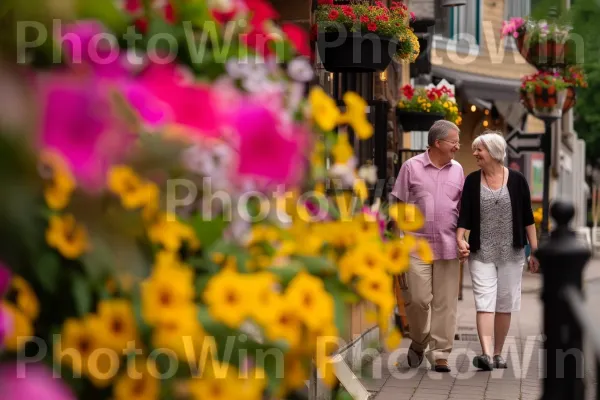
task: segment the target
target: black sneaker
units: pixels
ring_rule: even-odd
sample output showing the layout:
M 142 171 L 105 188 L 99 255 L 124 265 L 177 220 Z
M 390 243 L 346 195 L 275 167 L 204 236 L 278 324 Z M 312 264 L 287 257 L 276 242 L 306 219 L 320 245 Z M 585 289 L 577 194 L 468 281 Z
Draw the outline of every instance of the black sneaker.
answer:
M 407 358 L 408 364 L 410 368 L 418 368 L 421 364 L 423 360 L 424 356 L 424 351 L 418 352 L 413 348 L 411 343 L 408 351 Z
M 491 360 L 489 356 L 487 355 L 480 355 L 473 358 L 473 366 L 482 370 L 487 371 L 492 371 L 493 369 L 493 365 Z
M 507 363 L 503 358 L 501 355 L 495 355 L 493 358 L 493 364 L 494 368 L 502 369 L 506 369 L 507 367 Z

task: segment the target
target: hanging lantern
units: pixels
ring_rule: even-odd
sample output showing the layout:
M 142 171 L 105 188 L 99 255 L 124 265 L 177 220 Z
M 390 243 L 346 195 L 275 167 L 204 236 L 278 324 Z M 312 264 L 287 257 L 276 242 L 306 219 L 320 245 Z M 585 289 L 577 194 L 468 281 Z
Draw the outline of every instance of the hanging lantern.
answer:
M 465 6 L 467 2 L 465 1 L 467 0 L 442 0 L 442 7 L 452 7 Z

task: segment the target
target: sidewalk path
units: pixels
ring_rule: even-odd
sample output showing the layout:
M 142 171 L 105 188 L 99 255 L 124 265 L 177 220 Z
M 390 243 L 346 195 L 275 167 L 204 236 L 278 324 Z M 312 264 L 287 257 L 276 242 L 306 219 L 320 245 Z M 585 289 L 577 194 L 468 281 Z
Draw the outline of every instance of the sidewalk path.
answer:
M 506 344 L 504 357 L 509 363 L 509 369 L 489 372 L 477 371 L 472 365 L 472 358 L 481 352 L 476 330 L 474 301 L 467 269 L 465 267 L 465 279 L 463 289 L 463 300 L 459 302 L 459 308 L 457 318 L 457 337 L 449 362 L 453 372 L 446 374 L 437 373 L 431 369 L 426 359 L 419 369 L 409 369 L 406 363 L 406 355 L 410 340 L 405 337 L 400 348 L 391 353 L 384 353 L 362 372 L 361 381 L 372 394 L 371 399 L 380 400 L 527 400 L 536 400 L 541 397 L 543 355 L 542 348 L 542 318 L 543 306 L 540 299 L 541 275 L 524 272 L 521 312 L 514 314 Z M 594 259 L 589 262 L 584 274 L 586 298 L 589 304 L 600 304 L 600 259 Z M 597 389 L 597 382 L 589 348 L 586 351 L 586 367 L 585 380 L 587 385 Z M 594 313 L 597 321 L 600 321 L 600 307 L 590 307 L 590 312 Z M 587 392 L 586 399 L 593 400 L 595 389 Z

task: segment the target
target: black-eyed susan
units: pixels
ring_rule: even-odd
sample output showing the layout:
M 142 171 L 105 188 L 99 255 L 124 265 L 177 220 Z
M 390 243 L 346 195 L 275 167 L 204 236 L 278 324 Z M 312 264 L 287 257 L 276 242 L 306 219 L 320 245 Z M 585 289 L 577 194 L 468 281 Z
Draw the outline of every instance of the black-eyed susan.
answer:
M 159 254 L 151 276 L 141 284 L 142 307 L 142 315 L 145 321 L 150 324 L 156 324 L 169 317 L 175 310 L 189 306 L 195 298 L 195 292 L 192 269 L 179 263 L 174 255 L 164 252 Z
M 29 320 L 34 321 L 38 318 L 39 312 L 39 301 L 34 291 L 27 281 L 25 281 L 21 276 L 14 276 L 11 282 L 11 288 L 15 291 L 16 295 L 15 298 L 17 307 L 22 311 Z
M 303 271 L 296 275 L 287 288 L 285 295 L 286 300 L 305 325 L 311 330 L 315 330 L 330 323 L 333 319 L 334 313 L 334 301 L 330 294 L 326 291 L 322 280 Z
M 204 295 L 204 300 L 209 307 L 209 311 L 212 317 L 221 322 L 233 328 L 237 328 L 247 319 L 252 304 L 249 300 L 248 282 L 246 278 L 234 271 L 226 269 L 211 278 L 207 285 Z
M 153 243 L 160 244 L 166 250 L 172 252 L 176 252 L 180 250 L 183 244 L 187 244 L 192 250 L 196 250 L 200 248 L 200 243 L 193 229 L 188 225 L 179 221 L 176 215 L 170 213 L 166 213 L 159 216 L 149 228 L 148 231 L 148 237 Z
M 155 374 L 150 373 L 149 369 L 154 367 L 151 361 L 139 358 L 127 365 L 127 369 L 117 378 L 113 387 L 114 400 L 158 400 L 160 392 L 160 383 Z
M 68 165 L 62 157 L 57 153 L 47 150 L 42 152 L 40 159 L 40 173 L 44 181 L 44 196 L 46 203 L 50 209 L 57 211 L 64 209 L 68 204 L 72 194 L 76 187 L 76 181 Z
M 201 377 L 195 377 L 188 382 L 189 391 L 193 400 L 202 400 L 209 399 L 214 400 L 245 399 L 260 399 L 262 394 L 263 385 L 256 385 L 251 393 L 244 393 L 244 389 L 250 389 L 253 387 L 243 385 L 243 381 L 248 381 L 253 378 L 251 374 L 248 378 L 242 378 L 240 371 L 233 365 L 215 360 L 206 360 L 209 362 L 205 366 Z
M 157 186 L 153 183 L 147 182 L 137 175 L 131 167 L 123 165 L 112 166 L 108 174 L 108 187 L 111 192 L 118 195 L 124 208 L 131 210 L 143 208 L 149 205 L 152 206 L 158 201 L 159 191 Z
M 415 249 L 416 243 L 414 237 L 409 235 L 396 239 L 386 242 L 384 245 L 385 254 L 388 259 L 387 268 L 388 272 L 395 275 L 399 274 L 407 270 L 409 266 L 410 254 Z
M 201 344 L 204 337 L 204 332 L 197 316 L 197 307 L 191 303 L 190 305 L 174 309 L 171 314 L 167 315 L 162 318 L 160 323 L 156 325 L 152 334 L 152 346 L 157 349 L 170 349 L 180 361 L 187 362 L 194 362 L 194 356 Z
M 357 242 L 374 241 L 379 241 L 381 236 L 379 223 L 375 217 L 369 214 L 365 213 L 359 213 L 354 217 L 353 221 L 353 225 L 351 229 L 356 231 L 359 237 Z
M 128 300 L 122 299 L 112 299 L 99 302 L 97 315 L 93 322 L 100 335 L 103 340 L 105 346 L 120 353 L 127 348 L 129 343 L 138 340 L 138 330 L 132 305 Z
M 98 388 L 104 388 L 110 385 L 119 368 L 118 363 L 113 363 L 112 357 L 102 356 L 98 355 L 96 350 L 100 349 L 104 349 L 104 343 L 93 316 L 89 316 L 81 320 L 75 319 L 69 319 L 65 321 L 59 341 L 54 344 L 54 356 L 56 361 L 66 365 L 71 368 L 75 376 L 83 374 Z
M 380 269 L 375 269 L 369 274 L 361 276 L 356 286 L 356 288 L 361 297 L 375 304 L 379 304 L 383 299 L 384 295 L 387 293 L 391 293 L 393 288 L 392 284 L 393 284 L 392 278 L 384 271 Z
M 419 208 L 415 204 L 397 203 L 389 207 L 389 215 L 396 223 L 399 229 L 403 231 L 413 232 L 418 230 L 424 225 L 424 217 Z
M 264 325 L 268 324 L 272 319 L 271 306 L 278 300 L 279 290 L 279 284 L 276 276 L 268 272 L 261 272 L 254 274 L 250 277 L 251 285 L 248 286 L 252 292 L 251 295 L 251 300 L 254 304 L 250 308 L 250 315 L 257 323 Z
M 323 131 L 332 131 L 338 123 L 341 114 L 334 100 L 329 96 L 325 92 L 321 87 L 316 86 L 311 89 L 308 100 L 310 104 L 312 118 Z
M 273 314 L 273 319 L 268 325 L 264 326 L 267 337 L 273 340 L 285 340 L 291 348 L 295 348 L 299 346 L 302 335 L 302 321 L 296 311 L 296 309 L 284 296 L 277 301 L 271 311 Z
M 63 257 L 70 259 L 77 259 L 89 249 L 89 241 L 87 232 L 84 226 L 76 222 L 75 217 L 70 214 L 63 215 L 52 215 L 49 220 L 49 225 L 46 231 L 46 241 L 49 246 L 54 248 L 60 252 Z
M 0 319 L 4 312 L 10 324 L 10 329 L 7 336 L 4 339 L 3 345 L 5 346 L 7 350 L 14 352 L 20 351 L 23 347 L 32 337 L 34 333 L 34 330 L 31 322 L 23 312 L 12 304 L 4 300 L 0 305 Z

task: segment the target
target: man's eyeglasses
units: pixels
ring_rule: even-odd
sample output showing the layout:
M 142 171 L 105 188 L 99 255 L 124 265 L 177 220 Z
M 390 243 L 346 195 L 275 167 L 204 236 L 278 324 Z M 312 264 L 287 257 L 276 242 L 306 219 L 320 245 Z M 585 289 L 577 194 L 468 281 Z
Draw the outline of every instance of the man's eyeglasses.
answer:
M 460 147 L 460 142 L 458 141 L 451 141 L 443 139 L 439 139 L 437 140 L 443 141 L 449 143 L 454 147 L 455 146 Z

